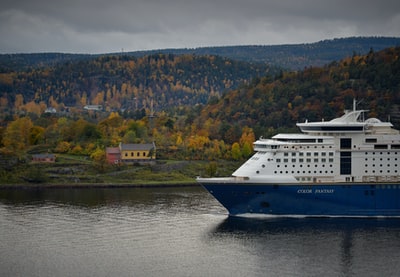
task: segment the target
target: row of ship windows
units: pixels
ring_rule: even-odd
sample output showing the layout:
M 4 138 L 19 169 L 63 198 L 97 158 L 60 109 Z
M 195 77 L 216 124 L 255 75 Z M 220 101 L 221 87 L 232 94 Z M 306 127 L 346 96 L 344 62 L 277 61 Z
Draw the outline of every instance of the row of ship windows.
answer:
M 365 173 L 376 173 L 376 171 L 374 170 L 371 171 L 365 170 Z M 384 173 L 384 170 L 380 170 L 379 173 Z M 386 173 L 391 173 L 391 170 L 387 170 Z M 394 173 L 398 173 L 398 170 L 394 170 Z
M 307 153 L 302 152 L 296 153 L 297 152 L 292 152 L 291 155 L 293 157 L 295 157 L 297 153 L 299 157 L 308 156 L 306 157 L 315 156 L 324 156 L 322 157 L 329 155 L 330 157 L 334 156 L 334 152 L 320 152 L 322 153 L 316 152 L 305 152 Z M 285 157 L 289 156 L 289 154 L 290 153 L 286 152 L 284 154 Z
M 334 161 L 335 160 L 331 158 L 327 160 L 327 159 L 324 158 L 320 159 L 311 159 L 307 158 L 309 159 L 298 159 L 299 164 L 300 163 L 304 163 L 304 160 L 306 163 L 310 163 L 312 162 L 317 163 L 322 162 L 320 163 L 325 163 L 328 161 L 329 163 L 333 163 Z M 289 160 L 287 159 L 283 159 L 283 163 L 289 163 Z M 291 159 L 291 163 L 297 163 L 296 162 L 298 161 L 295 159 Z M 276 162 L 279 163 L 281 162 L 281 159 L 276 159 Z M 394 161 L 398 161 L 398 158 L 394 158 Z M 387 161 L 389 161 L 392 159 L 388 158 L 387 157 Z M 383 161 L 382 157 L 378 160 Z M 364 161 L 368 161 L 367 157 Z M 375 162 L 375 158 L 371 160 Z M 295 165 L 293 164 L 293 168 Z M 375 164 L 372 165 L 375 166 Z M 397 164 L 394 165 L 397 166 Z M 265 167 L 265 165 L 262 166 Z M 278 165 L 277 165 L 278 167 L 280 166 Z M 302 166 L 301 164 L 300 167 Z M 367 164 L 366 165 L 367 167 Z
M 311 163 L 311 159 L 309 162 L 309 159 L 306 159 L 307 163 L 309 163 Z M 314 159 L 314 162 L 317 163 L 318 163 L 318 159 Z M 333 163 L 333 159 L 329 159 L 329 162 L 332 163 Z M 293 167 L 296 167 L 297 164 L 292 164 Z M 300 159 L 299 162 L 303 163 L 305 161 L 300 161 L 303 159 Z M 303 165 L 301 164 L 297 166 L 303 167 Z M 321 162 L 325 162 L 327 161 L 322 161 L 323 160 L 325 159 L 321 159 L 321 161 Z M 323 167 L 325 167 L 325 164 L 320 165 Z M 276 167 L 280 167 L 279 163 Z M 331 167 L 334 165 L 330 164 L 329 166 Z M 316 167 L 320 164 L 316 164 L 315 167 Z M 310 165 L 308 164 L 307 167 L 310 167 Z M 286 163 L 285 166 L 286 167 L 288 167 Z M 262 167 L 265 167 L 265 165 L 262 165 Z
M 387 155 L 392 155 L 397 156 L 398 154 L 398 152 L 369 152 L 365 152 L 365 155 L 371 155 L 369 154 L 376 155 L 378 153 L 381 155 L 383 155 L 385 153 L 389 154 Z
M 290 172 L 288 171 L 274 171 L 274 174 L 289 174 Z M 302 171 L 303 174 L 316 174 L 319 172 L 317 171 Z M 319 171 L 320 174 L 326 173 L 325 174 L 331 173 L 332 174 L 335 172 L 331 170 L 332 171 L 325 170 L 327 171 Z M 294 173 L 301 174 L 301 171 L 296 171 L 298 172 L 292 171 L 291 172 L 291 174 L 296 174 Z M 261 172 L 257 171 L 255 172 L 258 174 Z
M 301 157 L 305 156 L 309 157 L 314 156 L 322 156 L 322 157 L 326 156 L 330 156 L 330 157 L 334 156 L 334 152 L 291 152 L 291 156 L 294 157 L 298 156 Z M 372 154 L 373 155 L 382 155 L 385 153 L 391 156 L 396 156 L 400 153 L 396 152 L 365 152 L 366 157 L 367 156 Z M 289 155 L 289 153 L 288 152 L 284 152 L 283 155 L 284 157 L 288 157 Z M 260 151 L 257 153 L 263 155 L 267 153 L 268 152 Z
M 385 166 L 389 167 L 394 166 L 394 167 L 398 167 L 398 164 L 391 165 L 391 164 L 386 165 L 380 164 L 379 167 L 385 167 L 383 166 L 387 167 Z M 378 166 L 376 164 L 372 164 L 372 167 Z M 365 164 L 365 167 L 368 167 L 368 164 Z
M 377 159 L 373 158 L 372 157 L 372 161 L 375 161 Z M 378 159 L 381 161 L 383 161 L 383 158 Z M 387 158 L 388 161 L 392 160 L 390 159 L 392 158 Z M 397 159 L 399 158 L 394 158 L 395 161 L 399 160 Z M 365 158 L 365 161 L 368 161 L 368 158 Z
M 274 171 L 274 174 L 289 174 L 289 173 L 293 174 L 297 173 L 298 174 L 316 174 L 318 173 L 323 174 L 323 173 L 327 174 L 329 173 L 334 174 L 334 171 L 327 171 L 329 170 L 324 171 L 320 170 L 322 171 L 302 171 L 290 171 L 292 172 L 286 171 Z M 385 170 L 381 170 L 378 172 L 374 170 L 371 171 L 365 170 L 365 173 L 384 173 L 384 171 Z M 391 170 L 387 170 L 385 173 L 392 173 Z M 398 170 L 394 170 L 393 173 L 398 173 Z M 259 172 L 261 171 L 256 171 L 257 174 L 261 173 Z
M 329 163 L 333 163 L 334 161 L 334 159 L 332 158 L 327 159 L 325 158 L 319 159 L 317 158 L 313 159 L 309 158 L 305 159 L 299 158 L 301 159 L 298 159 L 298 162 L 303 163 L 304 161 L 308 163 L 311 163 L 313 161 L 315 163 L 320 163 L 318 162 L 326 163 L 328 161 Z M 289 159 L 283 159 L 283 163 L 288 163 L 289 161 Z M 297 161 L 296 159 L 291 159 L 291 163 L 296 163 Z M 281 162 L 281 159 L 277 158 L 279 159 L 276 159 L 276 162 L 279 163 Z M 279 168 L 279 165 L 278 166 Z

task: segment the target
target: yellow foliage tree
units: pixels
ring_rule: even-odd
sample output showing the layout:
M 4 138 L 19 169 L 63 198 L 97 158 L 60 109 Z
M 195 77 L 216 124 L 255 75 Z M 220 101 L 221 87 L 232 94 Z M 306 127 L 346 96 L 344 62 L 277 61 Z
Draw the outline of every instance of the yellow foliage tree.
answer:
M 30 118 L 26 117 L 22 117 L 10 123 L 7 127 L 3 136 L 3 145 L 7 148 L 14 151 L 20 151 L 26 149 L 30 144 L 30 134 L 33 124 Z

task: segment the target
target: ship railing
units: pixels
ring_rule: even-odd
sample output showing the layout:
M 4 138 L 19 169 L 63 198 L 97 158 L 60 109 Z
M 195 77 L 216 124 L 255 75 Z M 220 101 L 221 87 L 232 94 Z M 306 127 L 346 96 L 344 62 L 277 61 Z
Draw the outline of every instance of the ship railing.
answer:
M 365 182 L 396 182 L 400 181 L 400 176 L 363 176 L 362 181 Z
M 234 176 L 235 181 L 240 182 L 244 181 L 248 181 L 250 178 L 246 176 Z

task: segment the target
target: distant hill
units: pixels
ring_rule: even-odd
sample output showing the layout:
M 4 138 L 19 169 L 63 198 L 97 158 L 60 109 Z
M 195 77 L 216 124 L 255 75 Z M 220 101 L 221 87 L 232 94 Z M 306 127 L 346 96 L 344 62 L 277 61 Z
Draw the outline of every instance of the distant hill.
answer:
M 238 46 L 212 47 L 208 47 L 189 49 L 167 49 L 146 51 L 132 52 L 128 53 L 136 56 L 140 56 L 152 53 L 194 54 L 199 55 L 217 55 L 237 60 L 252 62 L 267 63 L 271 65 L 293 70 L 302 69 L 306 67 L 317 66 L 322 66 L 333 61 L 337 61 L 355 54 L 361 55 L 366 54 L 372 49 L 376 51 L 395 46 L 400 46 L 400 38 L 392 37 L 349 37 L 322 41 L 313 43 L 278 45 L 260 45 Z
M 82 54 L 46 53 L 20 54 L 4 54 L 0 55 L 0 72 L 4 72 L 25 70 L 31 68 L 53 66 L 57 64 L 97 58 L 100 56 L 118 55 L 140 57 L 161 53 L 166 54 L 182 55 L 186 54 L 203 55 L 216 55 L 234 60 L 238 60 L 255 63 L 266 63 L 270 65 L 292 70 L 297 70 L 313 66 L 320 66 L 357 54 L 361 55 L 368 53 L 370 49 L 377 51 L 387 48 L 400 45 L 400 38 L 392 37 L 348 37 L 321 41 L 314 43 L 275 45 L 258 45 L 236 46 L 211 47 L 172 49 L 162 49 L 121 53 L 99 54 L 94 55 Z

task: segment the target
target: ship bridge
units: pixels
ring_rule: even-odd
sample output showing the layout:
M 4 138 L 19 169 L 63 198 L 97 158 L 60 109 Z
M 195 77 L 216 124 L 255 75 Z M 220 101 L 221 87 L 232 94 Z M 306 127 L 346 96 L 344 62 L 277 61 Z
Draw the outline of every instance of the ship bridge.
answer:
M 345 114 L 338 118 L 333 119 L 329 121 L 311 122 L 298 123 L 296 124 L 300 129 L 304 133 L 321 133 L 319 134 L 326 133 L 334 134 L 337 133 L 393 133 L 393 125 L 389 122 L 383 122 L 378 119 L 374 118 L 364 119 L 364 113 L 369 110 L 354 110 L 352 111 L 345 111 Z

